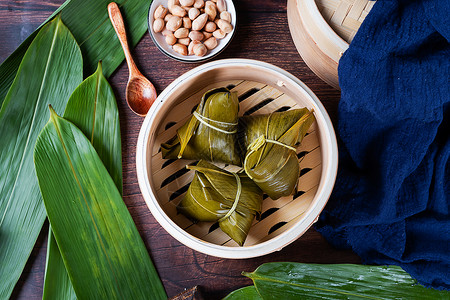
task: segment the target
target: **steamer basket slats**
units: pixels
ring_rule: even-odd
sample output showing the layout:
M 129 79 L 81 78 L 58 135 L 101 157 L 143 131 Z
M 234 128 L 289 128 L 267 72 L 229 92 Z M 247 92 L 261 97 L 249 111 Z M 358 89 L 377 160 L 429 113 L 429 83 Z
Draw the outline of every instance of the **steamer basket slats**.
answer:
M 215 256 L 231 258 L 248 258 L 262 255 L 278 250 L 293 241 L 306 231 L 316 219 L 326 202 L 331 191 L 337 169 L 337 146 L 331 123 L 323 107 L 311 91 L 294 77 L 271 65 L 251 60 L 234 60 L 212 62 L 193 69 L 176 81 L 161 94 L 161 101 L 156 101 L 147 116 L 139 135 L 136 161 L 139 184 L 145 200 L 153 215 L 170 234 L 185 244 L 199 251 Z M 225 86 L 238 93 L 240 104 L 239 116 L 257 115 L 306 107 L 313 110 L 317 120 L 308 131 L 302 142 L 296 149 L 300 170 L 300 174 L 294 195 L 274 200 L 264 195 L 260 219 L 255 219 L 243 247 L 240 247 L 219 228 L 218 223 L 210 222 L 201 222 L 195 223 L 177 211 L 177 205 L 186 194 L 196 171 L 187 169 L 186 164 L 196 164 L 191 160 L 168 160 L 161 157 L 160 144 L 168 141 L 176 135 L 176 131 L 189 119 L 204 93 L 210 89 Z M 219 167 L 235 172 L 241 169 L 237 166 L 218 164 Z
M 260 222 L 256 223 L 252 228 L 251 235 L 249 232 L 248 240 L 246 241 L 249 245 L 260 241 L 270 234 L 270 230 L 276 225 L 280 223 L 287 223 L 296 217 L 300 216 L 306 211 L 315 195 L 317 185 L 316 187 L 308 191 L 300 197 L 291 201 L 269 216 L 265 219 Z
M 287 109 L 300 108 L 297 102 L 283 93 L 277 88 L 261 83 L 249 81 L 225 81 L 209 85 L 181 101 L 164 120 L 158 134 L 153 150 L 152 162 L 155 167 L 152 173 L 152 177 L 161 204 L 168 215 L 172 217 L 175 223 L 190 234 L 208 242 L 236 247 L 237 244 L 218 228 L 210 232 L 213 223 L 208 222 L 194 223 L 176 211 L 176 206 L 185 194 L 195 171 L 185 169 L 186 165 L 195 162 L 186 160 L 179 160 L 173 161 L 163 168 L 162 167 L 167 160 L 163 159 L 159 149 L 160 143 L 171 138 L 176 134 L 176 130 L 186 122 L 202 97 L 203 93 L 215 87 L 233 85 L 232 91 L 237 92 L 240 102 L 240 110 L 239 115 L 254 115 L 271 113 L 282 107 Z M 260 241 L 267 235 L 275 223 L 285 222 L 287 223 L 300 214 L 308 207 L 312 199 L 309 195 L 320 179 L 321 170 L 320 166 L 321 158 L 320 148 L 315 123 L 309 130 L 302 143 L 297 149 L 297 154 L 303 153 L 299 159 L 301 170 L 309 171 L 299 178 L 299 183 L 297 189 L 306 192 L 294 200 L 294 196 L 284 197 L 275 201 L 267 197 L 263 202 L 263 213 L 271 208 L 276 208 L 278 212 L 260 221 L 255 221 L 247 239 L 245 245 L 251 245 Z M 169 122 L 177 122 L 166 130 L 163 129 Z M 292 210 L 288 214 L 287 209 Z M 232 165 L 225 168 L 230 169 Z

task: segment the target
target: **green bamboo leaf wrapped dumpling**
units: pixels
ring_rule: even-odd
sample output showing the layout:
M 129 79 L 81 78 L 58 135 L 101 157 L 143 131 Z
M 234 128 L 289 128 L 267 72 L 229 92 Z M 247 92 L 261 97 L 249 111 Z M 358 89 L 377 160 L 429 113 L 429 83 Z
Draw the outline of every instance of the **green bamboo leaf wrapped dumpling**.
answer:
M 177 135 L 168 142 L 161 145 L 162 156 L 166 159 L 175 159 L 180 158 L 197 160 L 202 159 L 214 162 L 219 162 L 237 165 L 241 165 L 241 160 L 236 142 L 236 136 L 238 120 L 239 103 L 236 92 L 231 92 L 225 88 L 219 88 L 208 91 L 204 94 L 196 110 L 186 123 L 177 130 Z
M 244 156 L 244 169 L 247 174 L 270 198 L 275 199 L 293 194 L 297 184 L 300 172 L 295 146 L 302 141 L 307 131 L 315 119 L 313 113 L 304 108 L 281 112 L 275 112 L 271 114 L 254 116 L 246 116 L 239 119 L 238 143 Z
M 261 211 L 263 193 L 260 189 L 245 173 L 237 174 L 223 170 L 205 161 L 201 160 L 196 166 L 188 166 L 188 168 L 196 171 L 194 178 L 185 196 L 178 205 L 178 210 L 189 218 L 199 221 L 218 221 L 221 229 L 242 247 L 252 224 L 254 217 L 260 215 Z

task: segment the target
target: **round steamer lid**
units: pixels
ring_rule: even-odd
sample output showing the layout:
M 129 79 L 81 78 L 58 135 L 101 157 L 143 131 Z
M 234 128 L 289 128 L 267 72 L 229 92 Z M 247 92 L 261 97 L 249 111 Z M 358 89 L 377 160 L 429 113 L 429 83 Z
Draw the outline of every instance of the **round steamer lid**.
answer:
M 288 18 L 291 35 L 298 51 L 305 62 L 312 70 L 316 74 L 323 80 L 335 88 L 339 89 L 337 69 L 339 59 L 348 47 L 363 21 L 373 6 L 375 2 L 366 0 L 288 0 Z

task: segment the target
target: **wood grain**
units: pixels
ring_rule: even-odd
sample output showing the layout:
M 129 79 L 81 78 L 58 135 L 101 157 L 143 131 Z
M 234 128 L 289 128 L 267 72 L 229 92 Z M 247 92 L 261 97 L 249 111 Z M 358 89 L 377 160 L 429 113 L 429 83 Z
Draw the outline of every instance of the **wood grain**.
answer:
M 350 251 L 342 251 L 332 248 L 313 228 L 306 232 L 300 239 L 278 252 L 258 258 L 242 260 L 228 260 L 205 255 L 194 251 L 181 244 L 173 238 L 158 224 L 150 213 L 140 193 L 135 170 L 136 141 L 143 119 L 132 113 L 128 108 L 125 101 L 125 89 L 128 77 L 128 68 L 123 62 L 110 79 L 117 98 L 120 112 L 123 154 L 124 199 L 161 277 L 169 298 L 187 289 L 199 284 L 206 299 L 219 299 L 236 288 L 251 284 L 250 280 L 240 275 L 242 271 L 252 271 L 264 262 L 289 261 L 312 263 L 360 263 L 359 257 Z M 321 100 L 328 111 L 336 126 L 337 108 L 340 94 L 322 81 L 310 71 L 297 52 L 289 33 L 286 12 L 286 0 L 269 1 L 241 0 L 235 2 L 238 13 L 237 33 L 230 46 L 215 59 L 232 58 L 247 58 L 261 60 L 283 68 L 305 82 Z M 25 38 L 61 4 L 64 0 L 0 0 L 0 61 L 4 60 Z M 158 93 L 180 75 L 198 65 L 181 63 L 168 58 L 154 46 L 147 33 L 132 53 L 139 68 L 154 84 Z M 46 243 L 48 226 L 45 225 L 18 284 L 14 290 L 13 299 L 41 299 L 45 264 Z

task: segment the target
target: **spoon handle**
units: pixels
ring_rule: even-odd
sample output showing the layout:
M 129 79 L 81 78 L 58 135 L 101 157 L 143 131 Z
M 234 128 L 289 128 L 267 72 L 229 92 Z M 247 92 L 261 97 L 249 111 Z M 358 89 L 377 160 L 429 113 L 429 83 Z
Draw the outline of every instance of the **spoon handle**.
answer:
M 118 37 L 124 52 L 128 66 L 130 74 L 130 78 L 134 75 L 141 74 L 137 67 L 131 55 L 127 41 L 126 32 L 123 19 L 120 10 L 118 6 L 115 2 L 111 2 L 108 6 L 108 11 L 109 17 Z

